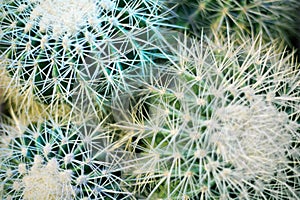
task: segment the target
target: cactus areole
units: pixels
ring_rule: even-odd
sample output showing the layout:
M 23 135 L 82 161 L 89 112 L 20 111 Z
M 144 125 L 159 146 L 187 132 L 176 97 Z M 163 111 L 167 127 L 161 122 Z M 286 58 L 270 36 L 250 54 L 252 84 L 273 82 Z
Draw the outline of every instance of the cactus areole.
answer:
M 129 67 L 140 65 L 147 57 L 147 51 L 143 48 L 148 39 L 141 41 L 140 35 L 146 33 L 159 22 L 158 12 L 160 8 L 157 1 L 129 0 L 116 1 L 105 0 L 23 0 L 18 1 L 4 0 L 0 6 L 0 56 L 11 61 L 6 68 L 11 76 L 25 87 L 29 87 L 28 83 L 33 85 L 33 93 L 45 103 L 49 103 L 56 99 L 61 93 L 69 101 L 77 81 L 83 80 L 91 84 L 97 78 L 103 84 L 110 81 L 112 76 Z

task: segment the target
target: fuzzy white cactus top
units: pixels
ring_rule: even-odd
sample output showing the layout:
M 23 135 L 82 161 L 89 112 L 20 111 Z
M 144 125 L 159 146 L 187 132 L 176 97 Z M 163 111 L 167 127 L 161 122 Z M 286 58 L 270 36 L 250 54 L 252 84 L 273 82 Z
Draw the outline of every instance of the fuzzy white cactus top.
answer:
M 22 185 L 24 188 L 24 194 L 23 199 L 39 199 L 43 200 L 50 199 L 71 199 L 74 195 L 74 191 L 71 185 L 71 172 L 67 170 L 61 170 L 56 159 L 51 159 L 48 163 L 44 164 L 42 162 L 42 158 L 36 155 L 35 161 L 32 167 L 28 170 L 23 171 L 25 174 L 22 180 Z
M 216 120 L 218 121 L 218 125 L 210 141 L 215 144 L 223 158 L 230 162 L 234 165 L 236 174 L 240 177 L 243 177 L 249 179 L 259 176 L 264 177 L 264 181 L 268 181 L 281 163 L 286 160 L 284 153 L 291 139 L 291 135 L 286 131 L 288 128 L 288 117 L 285 113 L 277 111 L 275 107 L 267 104 L 256 99 L 250 106 L 240 105 L 231 105 L 221 108 L 217 108 L 216 113 Z
M 48 27 L 52 27 L 53 35 L 60 35 L 64 33 L 73 34 L 77 32 L 83 26 L 97 18 L 97 6 L 95 0 L 52 0 L 38 0 L 36 5 L 34 9 L 30 13 L 30 19 L 35 20 L 40 17 L 40 21 L 38 23 L 40 27 L 40 31 L 44 32 Z M 30 26 L 30 24 L 27 25 Z

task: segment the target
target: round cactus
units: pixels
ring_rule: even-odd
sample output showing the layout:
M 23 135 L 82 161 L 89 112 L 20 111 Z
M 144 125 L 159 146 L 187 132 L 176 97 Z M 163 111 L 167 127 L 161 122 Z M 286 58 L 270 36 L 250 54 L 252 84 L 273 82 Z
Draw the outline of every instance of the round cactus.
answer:
M 30 92 L 38 99 L 44 103 L 51 104 L 56 101 L 67 103 L 71 105 L 82 104 L 95 107 L 104 103 L 107 96 L 116 85 L 126 87 L 126 83 L 123 82 L 123 70 L 142 68 L 144 64 L 155 51 L 156 47 L 152 43 L 157 27 L 165 24 L 161 23 L 165 10 L 157 0 L 81 0 L 77 1 L 69 0 L 65 1 L 55 0 L 28 0 L 20 1 L 4 0 L 0 6 L 0 54 L 7 63 L 4 67 L 6 68 L 13 80 L 10 86 L 21 85 L 23 90 L 30 88 Z
M 297 10 L 300 5 L 298 0 L 289 0 L 285 1 L 277 0 L 216 0 L 186 0 L 180 1 L 176 0 L 172 0 L 167 2 L 170 7 L 174 7 L 174 13 L 178 16 L 173 18 L 173 22 L 189 29 L 194 35 L 201 36 L 201 30 L 204 29 L 206 33 L 217 33 L 221 32 L 225 33 L 229 31 L 238 33 L 238 35 L 255 36 L 261 33 L 266 41 L 270 41 L 270 39 L 285 39 L 286 42 L 291 42 L 288 36 L 290 34 L 296 34 L 294 33 L 296 26 Z
M 136 153 L 132 175 L 128 175 L 134 179 L 133 190 L 142 196 L 157 199 L 298 199 L 300 184 L 300 172 L 298 166 L 300 157 L 299 144 L 299 130 L 300 126 L 299 99 L 300 92 L 299 65 L 293 63 L 292 55 L 285 57 L 281 54 L 276 54 L 275 45 L 260 46 L 259 41 L 245 42 L 243 46 L 235 47 L 235 41 L 218 44 L 208 41 L 186 40 L 182 42 L 178 38 L 179 48 L 173 49 L 176 59 L 166 66 L 164 72 L 164 78 L 160 79 L 151 74 L 150 81 L 144 82 L 149 92 L 143 101 L 148 110 L 148 115 L 141 120 L 134 120 L 125 127 L 125 122 L 119 127 L 128 129 L 128 134 L 124 136 L 125 143 L 130 137 L 132 142 L 127 144 L 128 148 Z
M 0 190 L 1 198 L 6 199 L 131 199 L 131 194 L 122 189 L 125 184 L 121 177 L 121 171 L 120 158 L 113 152 L 108 149 L 111 144 L 111 134 L 97 126 L 80 121 L 80 125 L 76 125 L 73 121 L 60 119 L 60 120 L 50 119 L 35 123 L 31 122 L 27 127 L 22 125 L 19 121 L 14 126 L 4 125 L 1 129 L 1 148 L 0 159 L 1 163 L 0 172 L 1 188 Z

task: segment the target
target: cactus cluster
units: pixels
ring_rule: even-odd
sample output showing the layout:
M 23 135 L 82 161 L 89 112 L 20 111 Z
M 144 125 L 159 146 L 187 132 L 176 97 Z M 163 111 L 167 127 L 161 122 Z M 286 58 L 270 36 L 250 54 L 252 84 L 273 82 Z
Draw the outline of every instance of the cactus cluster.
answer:
M 276 0 L 193 0 L 189 1 L 147 0 L 3 0 L 0 4 L 0 105 L 5 102 L 5 112 L 0 111 L 0 199 L 49 200 L 76 199 L 131 200 L 140 199 L 243 200 L 261 199 L 280 200 L 300 199 L 300 67 L 296 53 L 289 45 L 289 33 L 293 33 L 297 9 L 300 5 L 297 0 L 280 1 Z

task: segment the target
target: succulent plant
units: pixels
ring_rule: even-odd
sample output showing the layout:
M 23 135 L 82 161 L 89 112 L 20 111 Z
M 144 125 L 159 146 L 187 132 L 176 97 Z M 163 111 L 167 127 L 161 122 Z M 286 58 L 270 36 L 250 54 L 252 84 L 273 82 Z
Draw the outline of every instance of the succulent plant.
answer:
M 237 33 L 241 35 L 251 36 L 255 38 L 258 34 L 262 34 L 265 40 L 268 41 L 275 39 L 284 39 L 287 43 L 291 42 L 288 35 L 293 35 L 296 27 L 297 27 L 296 21 L 297 17 L 297 10 L 300 6 L 299 1 L 295 0 L 279 1 L 281 0 L 180 0 L 172 0 L 167 2 L 169 7 L 174 7 L 173 11 L 177 17 L 172 18 L 172 22 L 188 28 L 194 35 L 200 36 L 203 28 L 207 34 L 223 32 L 224 34 L 228 31 Z
M 36 122 L 30 122 L 27 126 L 23 124 L 22 119 L 18 119 L 14 116 L 15 121 L 14 125 L 4 125 L 1 127 L 0 160 L 1 164 L 0 171 L 0 194 L 2 199 L 132 199 L 131 194 L 123 189 L 125 182 L 121 177 L 122 169 L 120 163 L 121 158 L 115 153 L 109 150 L 113 135 L 103 128 L 101 128 L 102 124 L 94 125 L 83 120 L 78 123 L 72 119 L 57 119 L 53 118 Z
M 147 110 L 141 118 L 121 123 L 120 128 L 128 131 L 123 140 L 127 147 L 137 156 L 132 162 L 132 174 L 127 175 L 134 180 L 132 191 L 150 199 L 298 199 L 300 192 L 300 173 L 299 166 L 300 156 L 299 141 L 300 137 L 299 133 L 300 127 L 299 98 L 300 92 L 299 65 L 293 62 L 293 54 L 276 53 L 276 44 L 261 45 L 261 39 L 245 41 L 241 47 L 231 38 L 222 44 L 201 38 L 204 40 L 181 38 L 177 40 L 179 44 L 177 48 L 171 47 L 175 58 L 166 65 L 161 67 L 163 76 L 159 73 L 151 74 L 145 82 L 149 94 L 140 101 Z
M 97 104 L 102 110 L 102 105 L 107 102 L 107 96 L 116 86 L 126 88 L 126 83 L 123 82 L 123 71 L 132 69 L 143 68 L 146 61 L 155 54 L 158 48 L 153 43 L 157 27 L 164 25 L 162 21 L 166 11 L 160 2 L 155 0 L 81 0 L 77 1 L 69 0 L 65 1 L 55 0 L 24 0 L 20 1 L 4 0 L 0 6 L 0 54 L 5 63 L 4 66 L 12 78 L 10 87 L 21 86 L 21 92 L 28 91 L 35 96 L 29 99 L 37 99 L 46 104 L 52 104 L 56 102 L 62 102 L 75 107 L 79 104 L 89 106 L 96 110 Z
M 259 199 L 281 200 L 300 199 L 300 67 L 293 53 L 283 47 L 284 41 L 289 43 L 289 33 L 293 32 L 297 9 L 300 5 L 298 0 L 189 0 L 18 0 L 2 0 L 0 6 L 0 103 L 8 102 L 5 116 L 0 113 L 0 199 L 9 199 L 196 199 L 244 200 Z M 177 30 L 184 27 L 188 30 L 184 36 Z

